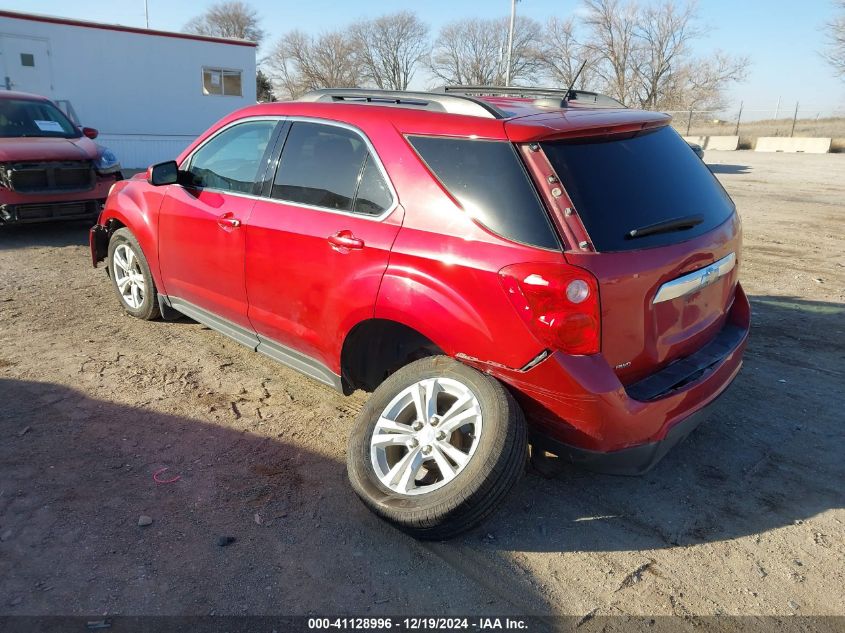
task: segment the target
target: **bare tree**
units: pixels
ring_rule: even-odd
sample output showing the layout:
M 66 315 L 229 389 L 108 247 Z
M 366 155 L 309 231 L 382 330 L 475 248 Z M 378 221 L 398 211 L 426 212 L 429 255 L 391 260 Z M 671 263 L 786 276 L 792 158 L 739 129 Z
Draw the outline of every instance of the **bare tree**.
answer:
M 309 90 L 333 87 L 355 87 L 361 84 L 361 70 L 355 54 L 355 46 L 349 34 L 339 31 L 330 32 L 317 36 L 311 36 L 301 31 L 295 30 L 286 34 L 277 42 L 265 63 L 281 94 L 293 99 L 297 98 Z
M 637 69 L 639 84 L 637 99 L 643 107 L 656 108 L 667 90 L 674 82 L 674 71 L 680 70 L 687 60 L 690 40 L 697 38 L 702 34 L 696 23 L 696 6 L 693 2 L 681 7 L 670 0 L 661 4 L 649 5 L 644 8 L 638 20 L 635 32 L 639 43 L 639 62 Z
M 429 51 L 428 34 L 430 28 L 409 10 L 382 16 L 373 20 L 362 21 L 352 25 L 350 32 L 363 77 L 381 89 L 398 90 L 406 90 L 420 63 Z
M 266 34 L 259 26 L 260 20 L 256 10 L 243 1 L 227 1 L 212 5 L 205 13 L 190 20 L 183 28 L 185 32 L 218 37 L 242 39 L 260 43 Z
M 583 21 L 588 35 L 583 47 L 594 53 L 593 63 L 597 79 L 597 87 L 629 106 L 666 110 L 693 108 L 717 109 L 723 105 L 725 87 L 731 83 L 745 79 L 750 61 L 744 57 L 734 57 L 718 51 L 704 57 L 694 56 L 692 43 L 706 34 L 705 28 L 699 24 L 695 0 L 680 5 L 676 0 L 664 0 L 661 4 L 650 3 L 641 7 L 631 0 L 583 0 L 587 13 Z
M 828 44 L 824 54 L 825 57 L 835 70 L 836 74 L 845 80 L 845 0 L 839 0 L 837 3 L 840 13 L 831 20 L 827 26 L 827 34 Z
M 745 79 L 750 61 L 744 57 L 736 57 L 717 51 L 709 57 L 701 58 L 693 56 L 690 43 L 706 34 L 705 29 L 699 25 L 695 1 L 681 6 L 670 0 L 660 4 L 649 5 L 641 10 L 636 32 L 638 43 L 638 85 L 636 94 L 638 106 L 655 109 L 673 109 L 700 108 L 717 109 L 722 106 L 725 85 Z
M 711 57 L 703 59 L 694 59 L 687 63 L 681 71 L 676 73 L 675 86 L 666 92 L 657 105 L 664 110 L 677 109 L 696 109 L 719 110 L 725 106 L 725 87 L 732 83 L 744 80 L 751 62 L 747 57 L 735 57 L 717 50 Z
M 640 70 L 640 62 L 637 35 L 639 16 L 637 6 L 631 2 L 624 3 L 620 0 L 584 0 L 584 5 L 587 11 L 584 21 L 589 36 L 586 45 L 593 53 L 597 62 L 595 71 L 609 94 L 626 105 L 636 102 L 636 83 Z
M 571 85 L 583 63 L 584 67 L 574 87 L 587 90 L 595 88 L 595 54 L 592 49 L 578 42 L 575 35 L 576 25 L 572 18 L 564 20 L 552 16 L 547 22 L 543 30 L 536 53 L 539 66 L 545 76 L 556 86 L 565 88 Z
M 451 84 L 474 85 L 504 85 L 508 28 L 508 18 L 486 20 L 470 19 L 453 22 L 443 27 L 436 39 L 430 60 L 430 70 L 436 78 Z M 515 22 L 511 68 L 511 78 L 514 83 L 533 80 L 540 66 L 536 50 L 541 30 L 540 24 L 531 18 L 519 17 Z

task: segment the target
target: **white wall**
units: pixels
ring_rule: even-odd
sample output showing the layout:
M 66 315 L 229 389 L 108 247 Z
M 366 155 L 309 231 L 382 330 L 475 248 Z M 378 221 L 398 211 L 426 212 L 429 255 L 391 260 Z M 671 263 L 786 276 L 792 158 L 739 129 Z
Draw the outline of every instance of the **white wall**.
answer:
M 163 36 L 147 33 L 135 33 L 6 17 L 0 17 L 0 45 L 5 34 L 47 39 L 49 44 L 52 90 L 47 96 L 55 100 L 69 100 L 83 125 L 97 128 L 102 133 L 99 142 L 112 147 L 126 168 L 141 168 L 156 162 L 172 158 L 212 123 L 234 110 L 255 103 L 256 47 Z M 202 66 L 242 70 L 242 96 L 207 96 L 202 91 Z

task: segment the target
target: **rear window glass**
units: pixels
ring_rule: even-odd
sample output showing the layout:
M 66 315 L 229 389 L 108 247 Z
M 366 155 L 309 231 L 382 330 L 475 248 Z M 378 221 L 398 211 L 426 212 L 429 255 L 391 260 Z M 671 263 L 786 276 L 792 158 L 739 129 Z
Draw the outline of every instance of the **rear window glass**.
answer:
M 630 135 L 567 140 L 541 143 L 542 147 L 565 187 L 597 251 L 622 251 L 675 243 L 699 236 L 717 227 L 731 216 L 735 207 L 727 194 L 707 167 L 676 132 L 667 126 Z M 647 235 L 631 239 L 628 234 L 633 230 L 692 216 L 701 221 L 691 228 Z
M 508 142 L 414 136 L 408 139 L 422 159 L 450 193 L 473 218 L 493 232 L 513 241 L 554 250 L 560 247 L 547 214 L 514 147 Z

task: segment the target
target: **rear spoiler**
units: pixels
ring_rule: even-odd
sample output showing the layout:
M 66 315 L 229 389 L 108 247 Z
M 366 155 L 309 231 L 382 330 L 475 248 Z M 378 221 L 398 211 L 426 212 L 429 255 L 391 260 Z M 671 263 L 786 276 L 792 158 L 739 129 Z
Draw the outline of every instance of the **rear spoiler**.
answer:
M 511 141 L 517 143 L 527 143 L 579 137 L 601 136 L 617 134 L 625 134 L 667 126 L 672 122 L 672 116 L 663 113 L 637 110 L 617 110 L 560 111 L 523 116 L 512 119 L 505 122 L 505 129 Z

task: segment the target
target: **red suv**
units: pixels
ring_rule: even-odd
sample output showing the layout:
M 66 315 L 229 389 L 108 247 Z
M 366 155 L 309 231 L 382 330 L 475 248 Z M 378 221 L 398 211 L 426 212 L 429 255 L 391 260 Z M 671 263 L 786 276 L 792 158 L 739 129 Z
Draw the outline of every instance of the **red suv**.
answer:
M 51 101 L 44 97 L 23 93 L 0 91 L 0 225 L 63 219 L 92 219 L 97 217 L 111 185 L 121 178 L 121 166 L 112 151 L 93 142 L 99 133 L 93 128 L 79 128 Z
M 90 237 L 94 265 L 103 260 L 125 311 L 142 319 L 190 317 L 347 394 L 357 389 L 373 392 L 348 440 L 348 472 L 354 490 L 373 511 L 419 538 L 447 538 L 476 524 L 494 509 L 524 471 L 528 443 L 591 468 L 614 473 L 643 473 L 697 425 L 705 408 L 725 390 L 738 373 L 749 329 L 750 307 L 737 278 L 741 243 L 739 216 L 721 185 L 659 113 L 628 110 L 591 93 L 519 90 L 519 96 L 487 88 L 424 93 L 345 89 L 316 91 L 295 102 L 264 104 L 242 109 L 217 123 L 178 158 L 116 185 Z

